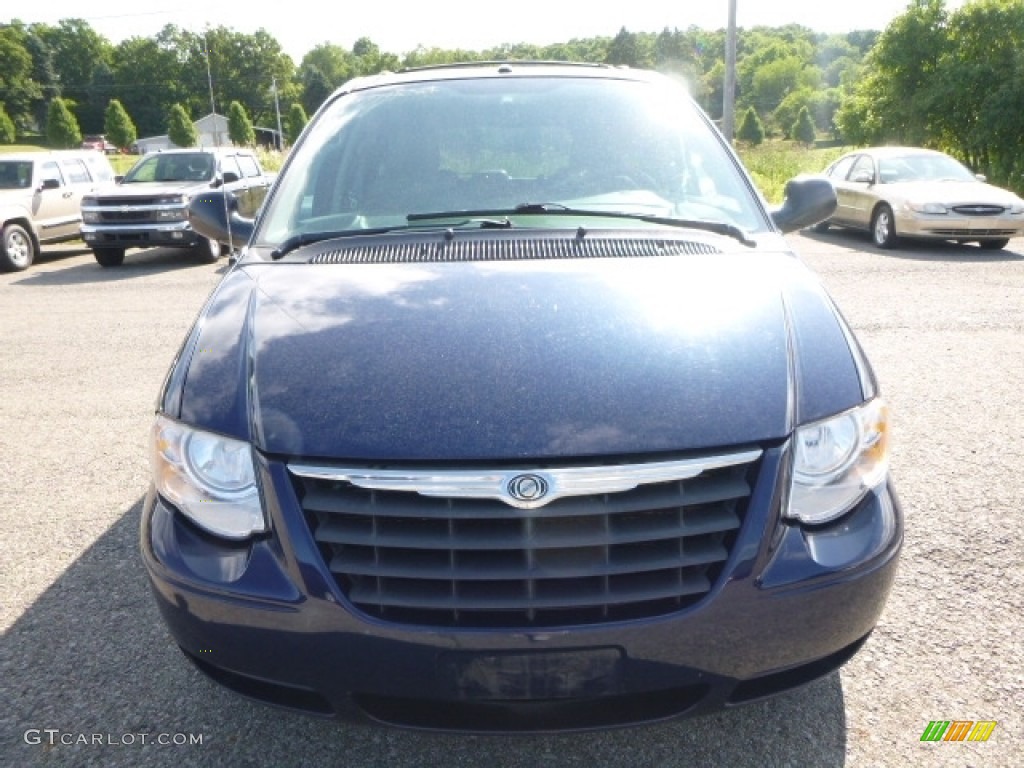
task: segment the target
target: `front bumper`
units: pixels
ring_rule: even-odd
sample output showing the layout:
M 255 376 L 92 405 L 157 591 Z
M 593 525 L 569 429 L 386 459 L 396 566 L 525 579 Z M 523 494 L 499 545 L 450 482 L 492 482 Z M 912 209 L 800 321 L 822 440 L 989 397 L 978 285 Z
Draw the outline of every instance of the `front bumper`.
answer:
M 780 522 L 778 476 L 783 450 L 766 451 L 765 464 L 748 513 L 726 567 L 712 590 L 696 605 L 668 616 L 564 628 L 508 630 L 419 627 L 368 618 L 350 605 L 330 575 L 306 525 L 284 466 L 271 461 L 261 466 L 261 482 L 274 536 L 240 545 L 220 542 L 199 532 L 151 491 L 144 504 L 141 533 L 142 554 L 162 613 L 178 645 L 207 674 L 236 691 L 267 702 L 315 713 L 412 727 L 478 731 L 582 729 L 636 723 L 707 712 L 781 692 L 828 674 L 854 654 L 878 621 L 895 574 L 902 537 L 902 511 L 889 484 L 879 487 L 840 521 L 814 530 Z
M 983 239 L 1000 239 L 1024 236 L 1024 216 L 986 216 L 970 217 L 953 214 L 925 214 L 905 209 L 896 213 L 896 230 L 899 235 L 912 238 L 977 241 Z
M 114 227 L 108 226 L 82 225 L 80 231 L 83 241 L 92 248 L 117 247 L 175 247 L 190 248 L 197 245 L 201 238 L 191 227 L 187 221 L 164 224 L 135 225 Z

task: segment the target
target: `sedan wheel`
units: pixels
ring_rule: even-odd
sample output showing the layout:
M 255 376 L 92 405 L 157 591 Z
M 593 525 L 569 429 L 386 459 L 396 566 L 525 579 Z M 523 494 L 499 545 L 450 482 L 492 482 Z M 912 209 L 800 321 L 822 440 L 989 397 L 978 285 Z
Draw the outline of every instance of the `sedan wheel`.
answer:
M 11 223 L 4 227 L 0 244 L 0 267 L 6 271 L 20 271 L 25 269 L 33 263 L 35 254 L 35 244 L 27 230 L 20 225 Z
M 1001 238 L 999 239 L 983 240 L 979 241 L 979 247 L 988 250 L 999 250 L 1005 248 L 1009 242 L 1009 238 Z
M 881 204 L 876 209 L 872 218 L 871 231 L 874 244 L 880 248 L 887 249 L 895 246 L 898 239 L 896 234 L 892 209 L 886 204 Z

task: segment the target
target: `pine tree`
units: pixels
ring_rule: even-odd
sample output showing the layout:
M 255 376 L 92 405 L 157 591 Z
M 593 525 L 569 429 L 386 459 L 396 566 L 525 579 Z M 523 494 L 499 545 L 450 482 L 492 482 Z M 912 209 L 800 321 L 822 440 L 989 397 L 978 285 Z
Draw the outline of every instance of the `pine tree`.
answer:
M 241 103 L 237 101 L 231 101 L 228 112 L 228 128 L 229 136 L 233 144 L 247 147 L 255 144 L 255 132 L 251 121 Z
M 796 120 L 791 129 L 791 135 L 793 139 L 805 145 L 810 145 L 814 143 L 816 136 L 815 127 L 808 108 L 805 106 L 800 109 Z
M 48 142 L 53 148 L 69 148 L 78 147 L 82 141 L 82 135 L 79 125 L 66 100 L 59 97 L 52 100 L 48 110 L 46 132 Z
M 285 128 L 286 140 L 290 146 L 295 143 L 308 121 L 308 117 L 301 104 L 296 102 L 292 104 L 290 109 L 285 119 Z
M 3 104 L 4 103 L 0 103 L 0 144 L 13 144 L 17 138 L 15 125 L 7 113 Z
M 171 142 L 179 147 L 192 147 L 198 145 L 198 135 L 194 125 L 185 108 L 180 104 L 174 104 L 171 108 L 168 118 L 168 136 Z
M 764 141 L 765 135 L 764 127 L 757 113 L 753 107 L 749 107 L 745 112 L 737 133 L 737 138 L 741 141 L 748 143 L 754 146 L 758 146 Z
M 109 141 L 119 149 L 129 148 L 137 139 L 137 128 L 118 99 L 111 99 L 105 111 L 104 129 Z

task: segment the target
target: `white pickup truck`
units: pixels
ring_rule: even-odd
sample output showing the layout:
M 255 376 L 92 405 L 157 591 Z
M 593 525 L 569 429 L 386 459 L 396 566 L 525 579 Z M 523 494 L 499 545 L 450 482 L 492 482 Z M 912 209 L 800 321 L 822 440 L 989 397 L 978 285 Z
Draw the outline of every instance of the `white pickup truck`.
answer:
M 0 271 L 24 270 L 30 266 L 43 245 L 79 238 L 82 219 L 80 209 L 81 199 L 88 194 L 114 182 L 114 171 L 103 153 L 96 151 L 69 151 L 0 153 Z

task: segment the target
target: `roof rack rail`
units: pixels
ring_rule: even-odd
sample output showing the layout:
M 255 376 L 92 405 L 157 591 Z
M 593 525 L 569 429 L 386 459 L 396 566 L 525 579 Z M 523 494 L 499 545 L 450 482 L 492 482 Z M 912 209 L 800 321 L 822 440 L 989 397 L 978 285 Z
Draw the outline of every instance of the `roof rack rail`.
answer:
M 415 72 L 429 70 L 440 70 L 473 67 L 491 67 L 504 65 L 527 66 L 569 66 L 585 68 L 612 68 L 608 64 L 600 63 L 560 60 L 501 59 L 497 60 L 467 61 L 409 67 L 402 68 L 399 72 Z

